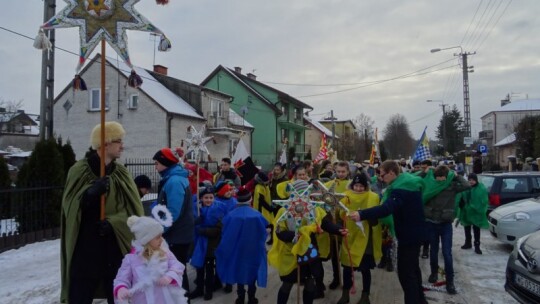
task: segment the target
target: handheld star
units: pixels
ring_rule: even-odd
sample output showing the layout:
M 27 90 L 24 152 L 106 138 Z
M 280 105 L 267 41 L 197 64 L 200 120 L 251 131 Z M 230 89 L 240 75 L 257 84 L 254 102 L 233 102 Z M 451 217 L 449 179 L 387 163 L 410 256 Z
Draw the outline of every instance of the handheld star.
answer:
M 187 149 L 186 154 L 191 153 L 189 152 L 194 152 L 194 156 L 196 160 L 199 160 L 200 153 L 203 152 L 210 154 L 205 144 L 214 137 L 204 137 L 205 129 L 204 125 L 199 133 L 192 125 L 188 129 L 188 138 L 184 140 L 187 144 Z
M 290 184 L 289 185 L 292 190 L 289 198 L 285 200 L 273 200 L 274 203 L 283 207 L 286 211 L 277 219 L 277 223 L 284 221 L 288 219 L 294 220 L 295 224 L 295 231 L 297 237 L 298 235 L 298 231 L 301 226 L 304 218 L 308 224 L 314 223 L 316 219 L 315 208 L 324 206 L 324 202 L 310 200 L 310 195 L 313 185 L 309 185 L 309 187 L 300 193 Z
M 63 0 L 68 4 L 65 8 L 40 27 L 44 29 L 49 29 L 75 27 L 79 27 L 80 47 L 79 64 L 77 68 L 77 72 L 81 69 L 83 64 L 100 41 L 104 38 L 131 68 L 132 66 L 128 50 L 126 30 L 138 30 L 156 33 L 166 39 L 165 34 L 151 23 L 137 11 L 133 6 L 141 0 Z
M 316 193 L 312 193 L 310 196 L 316 199 L 325 203 L 325 208 L 328 211 L 335 211 L 337 207 L 343 209 L 348 214 L 349 210 L 341 201 L 342 198 L 346 197 L 346 195 L 342 193 L 335 192 L 336 183 L 333 183 L 331 187 L 327 188 L 321 181 L 317 180 L 313 182 L 315 183 L 320 192 Z

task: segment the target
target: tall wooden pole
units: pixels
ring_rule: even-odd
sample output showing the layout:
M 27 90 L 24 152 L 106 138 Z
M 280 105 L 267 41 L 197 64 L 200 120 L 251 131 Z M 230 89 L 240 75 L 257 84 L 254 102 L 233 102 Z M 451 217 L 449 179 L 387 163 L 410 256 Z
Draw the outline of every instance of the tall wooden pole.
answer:
M 100 177 L 105 177 L 105 105 L 106 107 L 105 100 L 105 66 L 106 57 L 105 54 L 105 40 L 106 39 L 102 38 L 101 43 L 101 93 L 100 114 L 101 122 L 100 120 L 101 128 L 100 155 Z M 101 198 L 100 209 L 100 218 L 102 221 L 105 220 L 105 194 L 102 194 Z

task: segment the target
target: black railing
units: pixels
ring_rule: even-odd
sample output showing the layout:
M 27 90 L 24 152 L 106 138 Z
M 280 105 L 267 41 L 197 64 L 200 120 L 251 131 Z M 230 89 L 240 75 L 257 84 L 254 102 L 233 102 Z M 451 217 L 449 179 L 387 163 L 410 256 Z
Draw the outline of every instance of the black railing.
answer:
M 0 190 L 0 252 L 11 249 L 14 249 L 34 242 L 58 238 L 60 234 L 60 209 L 63 187 L 59 186 L 43 186 L 45 187 L 22 188 L 6 189 Z

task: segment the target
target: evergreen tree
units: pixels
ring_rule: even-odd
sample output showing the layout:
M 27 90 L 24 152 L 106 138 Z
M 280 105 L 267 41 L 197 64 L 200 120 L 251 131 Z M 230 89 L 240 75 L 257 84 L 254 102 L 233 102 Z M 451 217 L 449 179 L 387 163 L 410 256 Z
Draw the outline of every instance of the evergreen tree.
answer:
M 528 157 L 532 157 L 536 158 L 537 155 L 540 155 L 540 116 L 527 116 L 521 119 L 515 128 L 516 138 L 516 144 L 520 152 L 518 156 L 522 159 Z
M 17 195 L 17 220 L 19 224 L 19 232 L 25 232 L 38 230 L 42 229 L 59 227 L 60 221 L 60 210 L 62 195 L 62 191 L 60 187 L 64 185 L 64 168 L 62 156 L 54 140 L 45 140 L 37 143 L 30 157 L 21 169 L 16 187 L 21 188 L 40 187 L 42 190 L 25 191 Z
M 68 140 L 66 144 L 62 145 L 60 149 L 59 149 L 62 155 L 63 161 L 64 175 L 64 179 L 66 179 L 70 168 L 74 165 L 76 161 L 75 154 L 71 145 L 70 141 Z
M 0 219 L 4 219 L 11 218 L 11 204 L 10 193 L 6 192 L 2 192 L 2 190 L 6 190 L 11 188 L 11 181 L 9 172 L 7 164 L 4 158 L 0 157 Z
M 446 126 L 446 152 L 452 155 L 464 148 L 463 140 L 465 135 L 464 121 L 459 110 L 455 104 L 454 104 L 450 111 L 445 113 L 445 114 L 441 119 L 438 127 L 436 133 L 437 138 L 444 144 L 444 126 Z

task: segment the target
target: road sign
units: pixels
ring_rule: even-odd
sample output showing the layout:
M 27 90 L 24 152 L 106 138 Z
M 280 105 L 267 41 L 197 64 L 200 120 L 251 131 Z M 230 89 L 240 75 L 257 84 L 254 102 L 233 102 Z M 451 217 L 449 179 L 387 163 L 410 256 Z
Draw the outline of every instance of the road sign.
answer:
M 473 138 L 471 137 L 464 137 L 464 144 L 467 145 L 472 145 L 473 143 Z
M 478 146 L 478 150 L 481 154 L 482 153 L 483 156 L 486 156 L 488 151 L 488 146 L 486 145 L 480 145 Z

